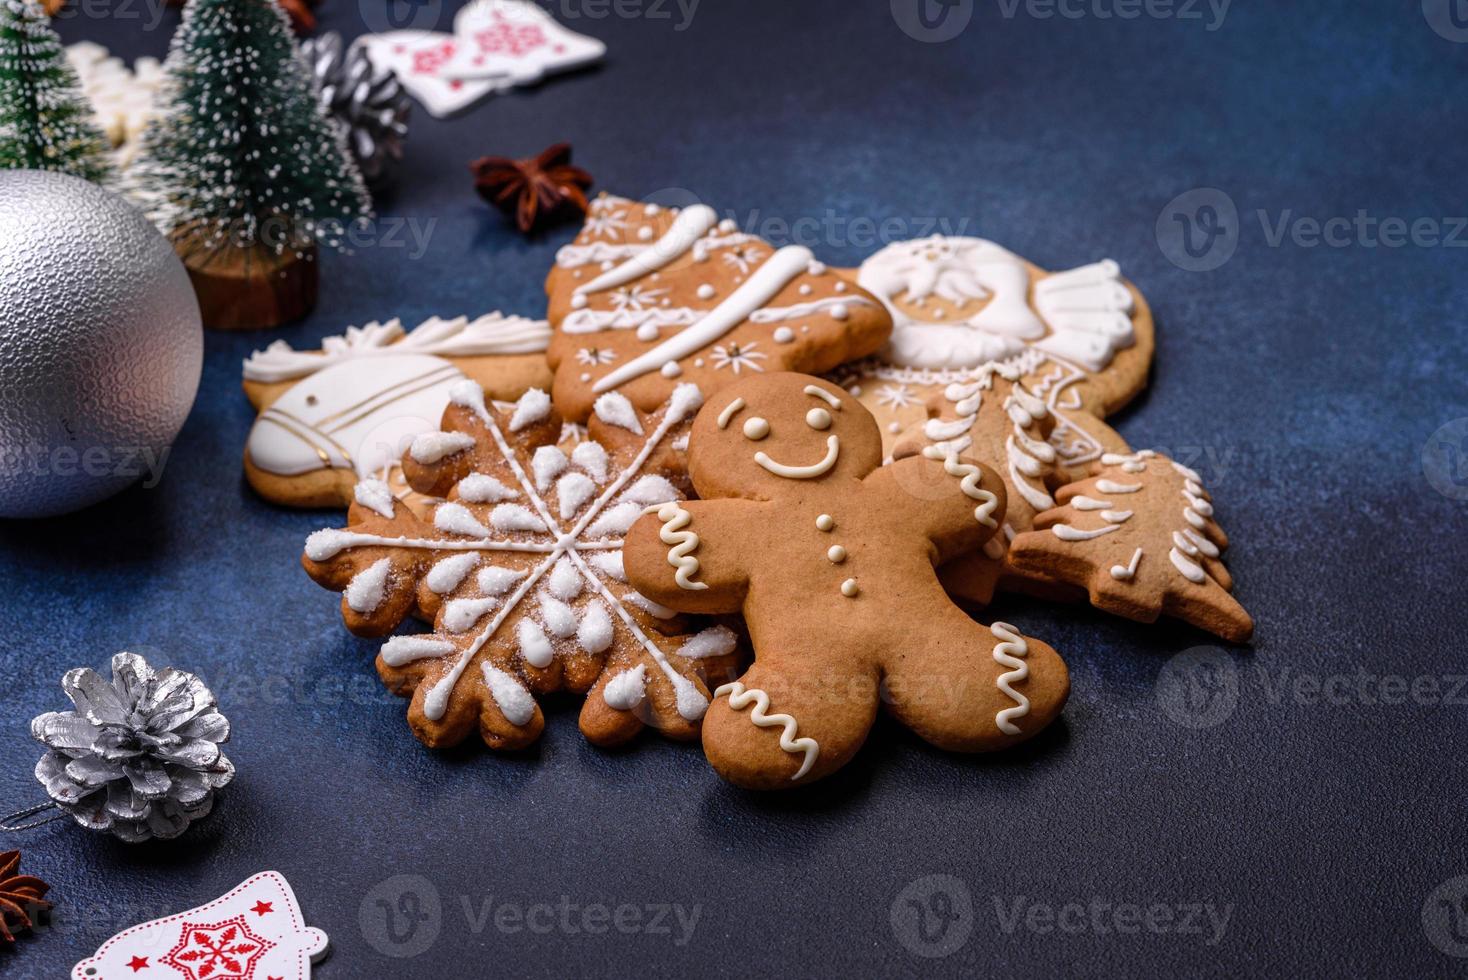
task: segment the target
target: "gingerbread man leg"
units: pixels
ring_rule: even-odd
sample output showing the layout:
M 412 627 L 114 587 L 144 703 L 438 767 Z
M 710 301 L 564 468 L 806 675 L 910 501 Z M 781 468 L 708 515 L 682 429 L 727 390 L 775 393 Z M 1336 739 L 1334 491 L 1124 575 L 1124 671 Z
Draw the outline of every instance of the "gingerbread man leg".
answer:
M 765 656 L 737 681 L 716 688 L 714 701 L 703 721 L 703 743 L 708 760 L 726 780 L 749 789 L 782 789 L 819 779 L 844 765 L 860 748 L 875 719 L 878 703 L 878 672 L 875 665 L 848 661 L 812 663 L 794 653 L 784 656 Z
M 1001 749 L 1025 740 L 1045 727 L 1061 712 L 1069 692 L 1068 669 L 1054 649 L 1002 622 L 986 626 L 966 619 L 913 635 L 910 642 L 891 652 L 885 664 L 884 703 L 894 716 L 930 743 L 950 751 L 983 752 Z

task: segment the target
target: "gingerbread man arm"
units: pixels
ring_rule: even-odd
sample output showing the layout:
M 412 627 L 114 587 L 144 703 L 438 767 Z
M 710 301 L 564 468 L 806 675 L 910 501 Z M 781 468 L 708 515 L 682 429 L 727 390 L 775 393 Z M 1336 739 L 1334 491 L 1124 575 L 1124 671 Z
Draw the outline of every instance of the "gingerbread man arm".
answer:
M 747 500 L 674 501 L 651 508 L 631 527 L 623 542 L 624 569 L 632 586 L 655 602 L 682 612 L 711 614 L 740 612 L 748 589 L 748 573 L 754 552 L 749 535 L 760 525 L 760 510 L 767 505 Z
M 935 565 L 979 548 L 992 538 L 1003 524 L 1008 499 L 1003 481 L 992 468 L 930 445 L 922 455 L 898 460 L 873 472 L 862 482 L 888 507 L 888 511 L 926 537 L 935 549 Z

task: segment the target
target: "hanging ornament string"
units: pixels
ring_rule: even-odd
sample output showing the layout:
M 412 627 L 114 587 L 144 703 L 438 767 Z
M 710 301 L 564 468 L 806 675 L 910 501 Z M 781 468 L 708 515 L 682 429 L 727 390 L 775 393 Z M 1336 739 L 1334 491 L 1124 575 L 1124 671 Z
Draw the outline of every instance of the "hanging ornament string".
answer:
M 34 829 L 49 823 L 65 819 L 67 814 L 61 811 L 54 801 L 35 805 L 0 818 L 0 831 L 7 832 L 19 832 Z M 58 810 L 43 818 L 24 823 L 17 822 L 44 812 L 48 810 Z

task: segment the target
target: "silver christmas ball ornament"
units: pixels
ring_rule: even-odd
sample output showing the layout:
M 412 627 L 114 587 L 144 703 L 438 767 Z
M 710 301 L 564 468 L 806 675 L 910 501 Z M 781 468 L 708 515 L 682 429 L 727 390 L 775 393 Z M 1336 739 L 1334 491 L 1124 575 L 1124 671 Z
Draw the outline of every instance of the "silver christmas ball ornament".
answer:
M 392 189 L 400 177 L 411 102 L 395 73 L 390 68 L 374 66 L 364 47 L 345 45 L 340 34 L 333 31 L 302 41 L 301 51 L 309 66 L 319 101 L 328 116 L 336 121 L 371 193 L 379 197 Z
M 177 837 L 211 811 L 215 793 L 233 779 L 235 768 L 219 748 L 231 734 L 228 720 L 218 711 L 214 696 L 196 675 L 169 667 L 155 671 L 142 656 L 122 651 L 113 657 L 110 683 L 90 667 L 68 671 L 61 684 L 76 710 L 43 714 L 32 720 L 31 734 L 49 748 L 34 771 L 54 804 L 86 829 L 107 831 L 128 842 Z
M 80 179 L 53 172 L 0 170 L 0 517 L 40 517 L 75 511 L 115 494 L 144 476 L 156 477 L 190 409 L 199 384 L 203 342 L 199 308 L 186 271 L 170 245 L 142 215 L 120 197 Z

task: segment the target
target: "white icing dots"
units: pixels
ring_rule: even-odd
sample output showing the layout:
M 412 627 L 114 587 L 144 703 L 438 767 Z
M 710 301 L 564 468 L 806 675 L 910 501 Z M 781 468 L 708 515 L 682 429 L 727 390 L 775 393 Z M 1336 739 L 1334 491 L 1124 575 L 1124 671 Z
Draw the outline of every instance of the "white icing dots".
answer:
M 605 482 L 608 477 L 609 458 L 607 452 L 600 444 L 588 441 L 578 444 L 572 452 L 572 462 L 585 471 L 598 483 Z
M 743 433 L 746 438 L 755 441 L 762 440 L 770 434 L 770 426 L 767 420 L 757 415 L 746 420 L 743 427 Z
M 654 229 L 650 226 L 644 226 L 638 230 L 637 237 L 642 241 L 648 241 L 652 239 L 654 235 Z
M 849 578 L 842 583 L 840 589 L 842 595 L 849 598 L 854 598 L 859 594 L 860 590 L 856 578 Z
M 603 689 L 603 697 L 608 706 L 616 710 L 627 711 L 636 708 L 645 699 L 646 683 L 646 665 L 639 664 L 617 674 L 609 680 Z
M 839 564 L 845 561 L 847 557 L 847 551 L 842 545 L 833 545 L 828 549 L 827 554 L 828 560 L 835 564 Z
M 470 552 L 463 554 L 451 556 L 436 563 L 425 578 L 425 584 L 434 594 L 443 595 L 451 592 L 458 587 L 469 573 L 478 563 L 480 559 L 477 553 Z
M 849 310 L 846 304 L 835 304 L 828 309 L 828 313 L 831 318 L 839 322 L 845 322 L 849 317 Z
M 360 614 L 368 614 L 375 610 L 381 603 L 384 597 L 388 578 L 391 568 L 391 559 L 383 558 L 366 569 L 354 576 L 345 591 L 346 604 L 354 611 Z
M 474 438 L 464 433 L 453 432 L 422 433 L 415 437 L 410 447 L 409 453 L 416 462 L 425 465 L 433 465 L 447 457 L 470 448 L 475 444 Z
M 615 392 L 609 392 L 598 397 L 594 404 L 594 411 L 598 418 L 605 423 L 625 429 L 639 435 L 643 435 L 643 429 L 633 405 L 625 396 Z
M 521 654 L 527 663 L 539 669 L 543 669 L 551 663 L 554 651 L 551 642 L 539 625 L 528 617 L 521 620 L 517 629 L 517 637 Z
M 596 540 L 606 539 L 612 536 L 625 534 L 642 514 L 642 507 L 635 503 L 628 501 L 616 505 L 604 511 L 591 525 L 586 532 L 589 539 Z
M 650 342 L 657 340 L 659 333 L 659 327 L 653 322 L 648 322 L 642 324 L 636 328 L 635 335 L 639 341 Z
M 419 660 L 444 656 L 456 650 L 454 644 L 448 641 L 426 636 L 398 636 L 390 638 L 381 648 L 380 652 L 383 662 L 389 666 L 398 667 Z
M 448 502 L 435 509 L 434 524 L 437 529 L 448 533 L 480 538 L 489 538 L 489 531 L 467 508 L 458 503 Z
M 490 515 L 490 522 L 495 529 L 504 532 L 538 532 L 547 530 L 544 521 L 527 507 L 517 504 L 500 504 L 493 508 Z M 442 513 L 442 506 L 438 512 Z
M 494 701 L 501 713 L 510 724 L 518 727 L 528 724 L 533 718 L 536 708 L 534 700 L 526 689 L 508 673 L 488 663 L 482 665 L 485 682 Z
M 476 584 L 481 591 L 488 595 L 498 596 L 509 592 L 527 573 L 497 566 L 490 566 L 481 570 L 477 577 Z
M 829 428 L 833 422 L 829 411 L 823 408 L 814 408 L 807 413 L 805 421 L 807 425 L 816 430 L 824 430 Z
M 614 637 L 612 621 L 604 605 L 599 602 L 592 602 L 586 608 L 577 629 L 577 642 L 587 653 L 595 655 L 604 652 L 611 646 Z
M 509 424 L 510 432 L 516 433 L 532 425 L 545 421 L 549 417 L 551 409 L 551 399 L 547 393 L 537 388 L 530 388 L 518 402 Z
M 541 493 L 547 493 L 554 480 L 569 466 L 569 461 L 562 451 L 554 446 L 542 446 L 537 449 L 532 458 L 531 467 L 535 480 L 536 489 Z
M 704 630 L 688 639 L 677 652 L 680 656 L 690 659 L 702 659 L 710 657 L 725 656 L 734 652 L 737 644 L 736 634 L 726 626 L 716 626 Z
M 354 499 L 358 504 L 371 510 L 388 519 L 392 519 L 394 515 L 394 496 L 386 483 L 377 479 L 370 479 L 359 482 L 354 489 Z
M 442 628 L 451 633 L 458 634 L 463 633 L 473 628 L 481 617 L 498 606 L 499 600 L 493 597 L 459 598 L 446 604 L 441 615 Z
M 676 361 L 669 361 L 662 366 L 660 373 L 663 377 L 671 379 L 679 377 L 683 373 L 681 368 Z
M 471 474 L 460 481 L 457 488 L 459 499 L 472 503 L 496 503 L 514 499 L 518 494 L 498 480 L 485 474 Z
M 835 528 L 835 523 L 832 517 L 828 514 L 822 514 L 817 517 L 815 522 L 817 529 L 823 532 L 830 532 Z
M 795 333 L 791 328 L 782 326 L 776 329 L 773 334 L 773 339 L 776 343 L 785 344 L 793 342 L 795 338 Z
M 546 628 L 552 635 L 564 639 L 575 635 L 578 628 L 577 616 L 570 606 L 548 594 L 540 594 L 540 609 Z
M 547 587 L 554 597 L 565 602 L 571 602 L 579 596 L 583 589 L 582 576 L 568 557 L 562 556 L 557 562 L 549 576 Z
M 701 300 L 711 300 L 716 294 L 716 289 L 711 285 L 706 283 L 700 285 L 697 290 L 697 297 Z
M 592 554 L 588 561 L 595 570 L 619 582 L 626 582 L 626 576 L 623 563 L 623 556 L 621 551 L 603 551 Z

